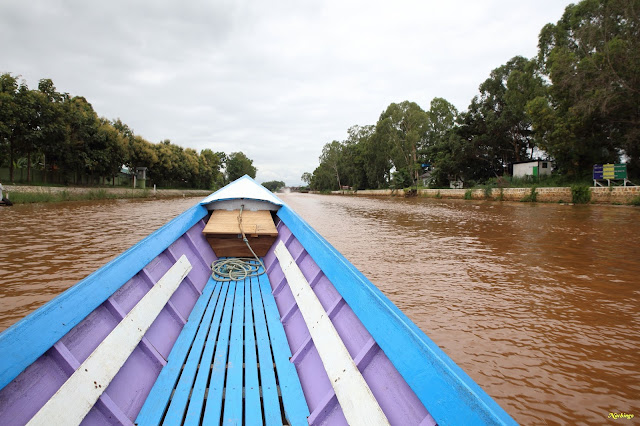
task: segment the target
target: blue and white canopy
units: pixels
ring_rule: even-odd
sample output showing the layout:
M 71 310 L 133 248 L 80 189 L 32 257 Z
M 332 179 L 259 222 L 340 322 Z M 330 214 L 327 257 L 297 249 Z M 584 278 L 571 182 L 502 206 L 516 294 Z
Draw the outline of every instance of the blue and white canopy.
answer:
M 209 210 L 220 209 L 234 210 L 239 208 L 240 204 L 245 204 L 245 208 L 251 210 L 278 210 L 284 203 L 270 191 L 266 188 L 247 175 L 245 175 L 202 200 L 200 204 L 206 206 Z

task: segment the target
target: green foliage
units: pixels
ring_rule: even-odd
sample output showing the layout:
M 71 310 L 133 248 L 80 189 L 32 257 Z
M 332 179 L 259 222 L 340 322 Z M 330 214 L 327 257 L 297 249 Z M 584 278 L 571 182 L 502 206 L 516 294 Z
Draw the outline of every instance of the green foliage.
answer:
M 573 204 L 586 204 L 590 202 L 591 198 L 591 191 L 589 186 L 583 185 L 571 185 L 572 200 Z
M 312 174 L 308 172 L 304 172 L 301 177 L 301 181 L 305 182 L 308 186 L 311 182 L 313 174 L 312 176 Z
M 409 187 L 413 183 L 411 177 L 409 173 L 405 168 L 400 170 L 394 171 L 392 175 L 391 188 L 396 189 L 403 189 Z
M 633 175 L 640 173 L 640 114 L 636 111 L 640 101 L 640 80 L 637 73 L 640 68 L 640 38 L 638 34 L 640 4 L 635 0 L 586 0 L 567 6 L 560 20 L 555 24 L 547 24 L 539 34 L 539 61 L 543 72 L 550 78 L 551 84 L 546 93 L 528 104 L 527 109 L 533 118 L 533 124 L 539 146 L 554 157 L 561 172 L 577 177 L 589 172 L 592 165 L 618 161 L 620 153 L 624 153 L 628 159 L 628 171 Z
M 466 200 L 471 200 L 472 198 L 472 191 L 473 190 L 469 189 L 465 191 L 464 198 Z
M 245 175 L 255 178 L 257 170 L 255 166 L 253 166 L 253 160 L 249 159 L 243 152 L 232 152 L 226 160 L 226 172 L 228 181 L 233 181 Z
M 536 202 L 537 200 L 537 195 L 536 188 L 534 185 L 530 190 L 530 194 L 529 194 L 521 199 L 520 201 L 523 202 Z
M 263 186 L 268 189 L 272 192 L 276 192 L 287 185 L 282 181 L 266 181 L 268 182 L 263 182 L 262 185 Z
M 440 191 L 437 191 L 437 192 L 434 198 L 439 199 L 443 198 L 442 197 Z
M 630 200 L 629 205 L 638 206 L 640 206 L 640 195 L 635 197 Z
M 567 6 L 560 20 L 543 28 L 539 36 L 539 54 L 534 60 L 516 56 L 491 71 L 487 79 L 480 84 L 478 93 L 471 101 L 467 111 L 460 113 L 445 99 L 435 97 L 426 113 L 414 102 L 392 103 L 384 110 L 376 124 L 371 126 L 355 126 L 349 130 L 349 138 L 343 142 L 333 141 L 337 158 L 324 157 L 313 180 L 318 187 L 335 189 L 340 185 L 374 189 L 400 185 L 399 176 L 391 177 L 389 170 L 405 170 L 417 186 L 416 177 L 428 169 L 429 187 L 448 187 L 450 181 L 456 180 L 485 182 L 505 176 L 510 164 L 543 155 L 555 162 L 559 173 L 554 177 L 509 182 L 513 186 L 552 186 L 589 180 L 593 164 L 616 162 L 625 156 L 630 177 L 640 177 L 640 116 L 637 107 L 640 103 L 640 49 L 638 0 L 584 0 Z M 325 177 L 330 170 L 339 184 L 334 184 Z
M 83 96 L 72 97 L 65 93 L 59 93 L 50 79 L 41 79 L 36 90 L 29 90 L 25 83 L 19 83 L 17 78 L 9 73 L 0 74 L 0 163 L 5 163 L 9 168 L 9 180 L 14 182 L 14 170 L 18 168 L 26 169 L 27 183 L 31 181 L 32 167 L 42 171 L 45 182 L 70 183 L 96 183 L 102 179 L 102 183 L 120 173 L 123 164 L 134 170 L 138 167 L 148 167 L 148 178 L 157 185 L 212 189 L 221 185 L 224 181 L 220 169 L 226 158 L 225 154 L 204 150 L 199 154 L 195 150 L 172 144 L 167 140 L 155 145 L 137 135 L 119 119 L 112 121 L 98 117 L 92 106 Z

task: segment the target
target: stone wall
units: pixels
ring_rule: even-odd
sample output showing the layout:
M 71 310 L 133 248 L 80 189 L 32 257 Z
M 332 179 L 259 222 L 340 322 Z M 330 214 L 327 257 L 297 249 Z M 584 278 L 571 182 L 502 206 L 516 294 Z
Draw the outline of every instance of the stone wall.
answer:
M 418 189 L 418 195 L 423 197 L 449 199 L 464 199 L 468 191 L 470 191 L 471 199 L 480 200 L 522 201 L 531 195 L 531 188 L 493 188 L 487 192 L 483 189 Z M 640 197 L 640 186 L 633 187 L 591 187 L 591 203 L 602 204 L 628 204 L 636 197 Z M 572 203 L 572 193 L 570 187 L 538 187 L 536 191 L 536 202 L 563 203 Z M 335 194 L 370 196 L 404 196 L 404 190 L 378 189 L 380 190 L 336 191 L 331 192 Z

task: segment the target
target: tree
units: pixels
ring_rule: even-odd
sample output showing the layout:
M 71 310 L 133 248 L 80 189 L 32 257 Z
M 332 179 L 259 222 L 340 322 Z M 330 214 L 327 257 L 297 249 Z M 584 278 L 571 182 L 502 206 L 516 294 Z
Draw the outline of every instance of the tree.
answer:
M 376 126 L 376 132 L 380 137 L 389 140 L 392 147 L 391 154 L 392 160 L 397 171 L 404 170 L 416 186 L 420 168 L 418 161 L 418 148 L 423 144 L 428 118 L 426 112 L 419 107 L 415 102 L 405 101 L 399 104 L 391 103 L 381 115 Z
M 53 169 L 65 150 L 68 139 L 68 126 L 67 117 L 65 113 L 65 104 L 69 99 L 68 94 L 58 93 L 51 79 L 41 79 L 39 83 L 37 94 L 37 100 L 39 115 L 38 125 L 39 129 L 36 136 L 35 146 L 38 152 L 42 153 L 43 165 L 42 163 L 44 183 L 47 183 L 47 174 L 48 168 Z
M 538 137 L 538 143 L 554 157 L 560 170 L 572 175 L 588 174 L 594 163 L 617 161 L 621 153 L 627 157 L 630 173 L 640 174 L 640 90 L 640 3 L 636 0 L 587 0 L 567 6 L 561 19 L 555 24 L 547 24 L 539 34 L 539 64 L 552 83 L 547 93 L 530 102 L 528 106 Z
M 224 161 L 225 154 L 221 152 L 214 153 L 211 149 L 205 149 L 200 152 L 199 162 L 200 174 L 199 172 L 200 180 L 199 187 L 205 189 L 215 189 L 223 185 L 223 181 L 220 169 Z
M 330 143 L 324 145 L 320 159 L 321 164 L 324 164 L 333 171 L 334 176 L 336 179 L 339 190 L 342 186 L 340 178 L 340 172 L 342 156 L 343 145 L 338 141 L 335 140 Z
M 312 176 L 312 174 L 308 172 L 304 172 L 301 177 L 301 181 L 305 182 L 308 186 L 311 182 L 313 174 Z
M 478 157 L 479 164 L 473 178 L 482 180 L 490 177 L 503 175 L 509 164 L 529 158 L 527 152 L 534 147 L 531 123 L 531 119 L 526 110 L 526 104 L 544 91 L 542 79 L 535 72 L 535 62 L 519 56 L 516 56 L 503 65 L 493 70 L 488 78 L 479 86 L 480 94 L 474 97 L 463 119 L 465 135 L 473 145 Z
M 257 170 L 255 166 L 253 166 L 253 160 L 249 159 L 243 152 L 233 152 L 228 156 L 226 163 L 226 172 L 228 181 L 232 181 L 238 179 L 246 174 L 253 178 L 255 178 Z
M 282 181 L 274 181 L 276 180 L 272 181 L 263 182 L 262 185 L 263 186 L 268 189 L 272 192 L 276 192 L 285 187 L 287 185 Z
M 8 73 L 0 75 L 0 136 L 4 145 L 3 150 L 8 153 L 10 180 L 14 181 L 14 168 L 18 155 L 32 152 L 37 113 L 34 103 L 34 97 L 24 82 L 18 83 L 17 78 Z

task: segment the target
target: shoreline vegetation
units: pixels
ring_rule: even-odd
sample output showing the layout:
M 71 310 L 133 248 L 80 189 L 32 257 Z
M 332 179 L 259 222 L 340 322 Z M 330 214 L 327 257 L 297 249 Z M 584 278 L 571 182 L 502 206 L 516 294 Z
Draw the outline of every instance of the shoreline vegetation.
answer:
M 471 99 L 466 110 L 460 111 L 444 97 L 433 97 L 428 109 L 411 100 L 388 104 L 375 123 L 349 127 L 345 140 L 327 141 L 320 154 L 318 167 L 312 172 L 307 171 L 300 177 L 312 190 L 319 191 L 346 188 L 406 188 L 421 185 L 437 188 L 488 186 L 492 180 L 522 175 L 514 170 L 514 165 L 534 161 L 547 162 L 526 173 L 533 177 L 551 175 L 559 186 L 589 183 L 595 165 L 625 164 L 629 181 L 640 183 L 640 115 L 637 110 L 640 103 L 640 50 L 638 0 L 584 0 L 568 5 L 558 22 L 544 25 L 539 32 L 537 56 L 529 58 L 517 55 L 492 70 Z
M 309 191 L 313 194 L 385 197 L 416 197 L 440 199 L 452 199 L 521 202 L 572 204 L 599 204 L 640 206 L 640 186 L 592 187 L 576 185 L 571 187 L 544 187 L 498 188 L 448 189 L 436 189 L 420 188 L 390 189 L 364 190 L 316 191 Z
M 34 186 L 5 185 L 3 195 L 9 199 L 14 205 L 23 204 L 58 202 L 99 200 L 120 199 L 165 198 L 207 196 L 213 191 L 205 190 L 169 189 L 146 189 L 120 188 L 85 187 L 68 187 Z

